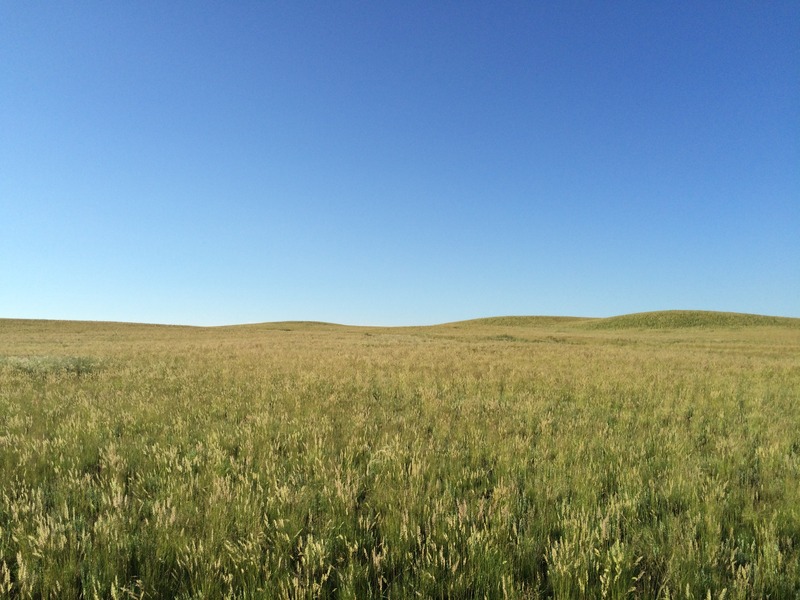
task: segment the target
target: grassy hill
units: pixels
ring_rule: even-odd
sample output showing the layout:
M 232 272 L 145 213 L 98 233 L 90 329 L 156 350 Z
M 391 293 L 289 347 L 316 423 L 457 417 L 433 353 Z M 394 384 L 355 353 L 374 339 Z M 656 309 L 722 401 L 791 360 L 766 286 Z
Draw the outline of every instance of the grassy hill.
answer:
M 498 326 L 505 327 L 521 327 L 525 328 L 542 327 L 547 327 L 557 325 L 572 324 L 587 321 L 587 319 L 582 317 L 560 316 L 498 316 L 460 321 L 444 324 L 448 326 L 473 327 L 487 326 L 492 327 Z
M 529 329 L 567 326 L 590 330 L 639 329 L 729 328 L 775 326 L 800 329 L 800 318 L 793 318 L 740 313 L 693 310 L 668 310 L 627 314 L 605 318 L 566 316 L 496 316 L 444 323 L 439 325 L 400 327 L 382 327 L 358 326 L 316 321 L 289 321 L 242 324 L 208 327 L 91 321 L 67 321 L 0 318 L 0 334 L 24 335 L 57 330 L 64 335 L 96 333 L 141 334 L 170 331 L 174 332 L 227 331 L 232 332 L 357 330 L 396 331 L 422 330 L 441 328 L 492 328 L 496 327 Z
M 739 313 L 707 311 L 675 310 L 663 311 L 636 313 L 595 320 L 585 323 L 585 327 L 593 329 L 672 329 L 695 328 L 720 328 L 766 326 L 800 327 L 800 319 Z

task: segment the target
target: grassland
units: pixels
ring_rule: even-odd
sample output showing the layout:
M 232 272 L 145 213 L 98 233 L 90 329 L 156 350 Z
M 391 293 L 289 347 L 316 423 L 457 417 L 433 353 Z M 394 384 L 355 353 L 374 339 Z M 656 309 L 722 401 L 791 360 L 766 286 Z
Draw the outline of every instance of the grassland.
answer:
M 216 328 L 167 327 L 119 324 L 0 320 L 0 597 L 21 598 L 800 598 L 800 321 L 711 313 L 652 313 L 605 320 L 509 317 L 418 328 L 357 328 L 311 323 L 285 323 Z

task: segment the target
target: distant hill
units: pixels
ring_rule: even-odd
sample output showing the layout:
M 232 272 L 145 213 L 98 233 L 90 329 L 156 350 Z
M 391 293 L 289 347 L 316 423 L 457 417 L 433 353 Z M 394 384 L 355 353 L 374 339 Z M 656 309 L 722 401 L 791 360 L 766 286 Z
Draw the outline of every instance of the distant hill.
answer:
M 335 323 L 316 321 L 278 321 L 274 322 L 270 322 L 230 325 L 226 325 L 213 327 L 210 329 L 219 329 L 244 330 L 257 331 L 262 330 L 297 331 L 335 329 L 345 329 L 350 326 Z
M 591 321 L 595 320 L 582 317 L 540 316 L 498 316 L 446 323 L 442 326 L 497 326 L 520 327 L 535 327 L 550 326 L 560 324 L 570 324 Z
M 292 331 L 365 330 L 388 331 L 397 329 L 462 328 L 502 327 L 517 328 L 544 328 L 563 327 L 574 330 L 656 329 L 703 328 L 734 328 L 760 326 L 773 326 L 793 328 L 800 328 L 800 318 L 781 317 L 727 312 L 680 310 L 669 310 L 628 314 L 604 318 L 596 318 L 565 316 L 498 316 L 451 322 L 429 326 L 393 327 L 356 326 L 314 321 L 289 321 L 203 327 L 190 326 L 92 321 L 66 321 L 0 318 L 0 333 L 13 333 L 21 334 L 51 331 L 70 333 L 114 332 L 118 333 L 183 331 L 192 332 L 223 330 L 256 332 L 261 331 Z
M 585 324 L 585 328 L 598 329 L 667 329 L 690 328 L 719 328 L 765 326 L 800 327 L 800 319 L 739 313 L 707 311 L 675 310 L 628 314 L 590 321 Z

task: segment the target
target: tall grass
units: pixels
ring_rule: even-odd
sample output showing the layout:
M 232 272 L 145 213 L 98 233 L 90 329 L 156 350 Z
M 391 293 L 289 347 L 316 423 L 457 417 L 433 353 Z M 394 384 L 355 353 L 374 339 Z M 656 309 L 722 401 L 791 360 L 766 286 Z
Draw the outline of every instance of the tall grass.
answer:
M 783 326 L 660 330 L 590 328 L 581 320 L 453 324 L 434 328 L 370 329 L 304 324 L 205 329 L 1 321 L 0 331 L 0 596 L 19 598 L 758 598 L 800 597 L 800 328 Z

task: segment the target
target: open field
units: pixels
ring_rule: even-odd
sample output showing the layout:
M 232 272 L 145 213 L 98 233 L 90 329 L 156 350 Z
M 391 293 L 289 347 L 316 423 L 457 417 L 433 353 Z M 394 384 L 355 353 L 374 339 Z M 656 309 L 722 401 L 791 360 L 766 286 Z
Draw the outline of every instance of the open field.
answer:
M 713 313 L 669 312 L 601 319 L 504 317 L 420 328 L 362 328 L 310 323 L 283 323 L 213 328 L 0 320 L 0 597 L 25 598 L 696 598 L 800 598 L 800 320 Z

